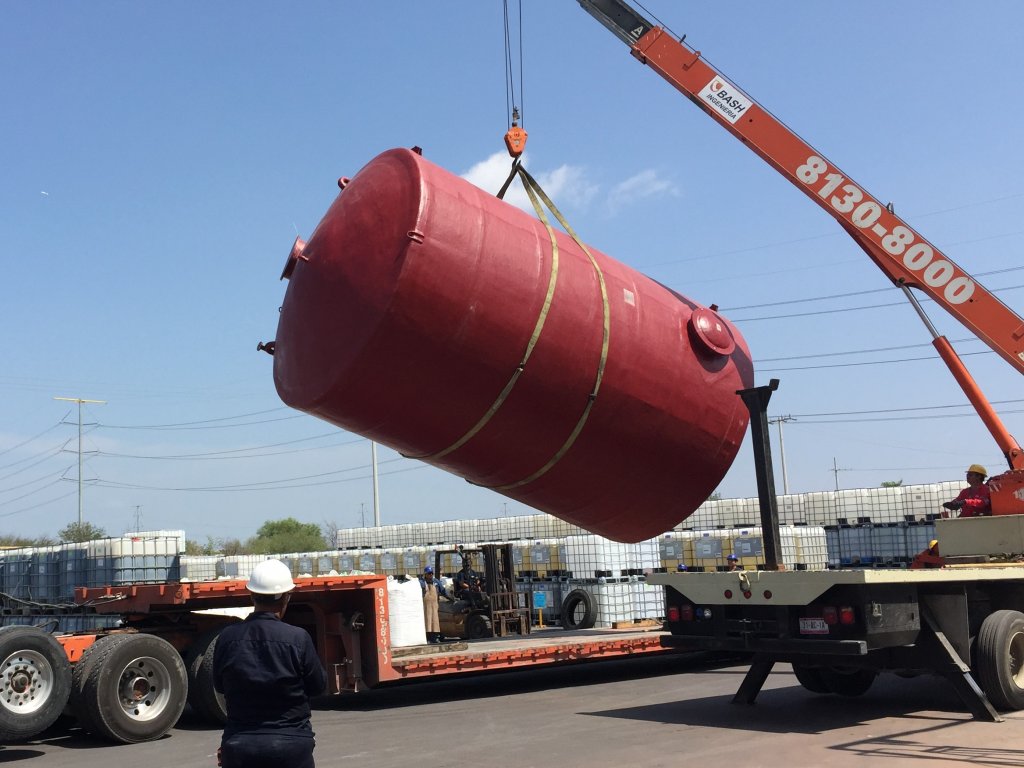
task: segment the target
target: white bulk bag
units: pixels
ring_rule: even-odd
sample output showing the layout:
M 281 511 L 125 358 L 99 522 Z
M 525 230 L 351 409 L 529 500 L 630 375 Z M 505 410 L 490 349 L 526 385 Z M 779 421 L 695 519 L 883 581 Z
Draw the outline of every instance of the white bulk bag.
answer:
M 401 647 L 426 644 L 426 638 L 422 593 L 418 579 L 412 579 L 403 582 L 388 576 L 388 594 L 390 613 L 390 638 L 392 647 Z

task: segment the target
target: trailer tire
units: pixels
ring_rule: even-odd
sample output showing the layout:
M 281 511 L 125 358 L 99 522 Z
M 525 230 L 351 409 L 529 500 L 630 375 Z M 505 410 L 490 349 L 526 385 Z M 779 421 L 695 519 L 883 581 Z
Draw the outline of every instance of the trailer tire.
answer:
M 25 626 L 0 627 L 0 743 L 13 743 L 27 740 L 49 728 L 64 711 L 71 689 L 71 667 L 64 649 L 51 634 L 35 627 Z
M 175 725 L 183 710 L 187 699 L 187 676 L 183 661 L 175 648 L 161 638 L 145 634 L 109 635 L 93 645 L 86 667 L 75 682 L 75 711 L 82 726 L 96 736 L 120 743 L 137 743 L 160 738 Z
M 479 639 L 492 636 L 492 627 L 491 623 L 487 617 L 481 614 L 471 614 L 466 618 L 465 625 L 465 632 L 468 639 Z
M 976 643 L 978 682 L 994 707 L 1003 710 L 1024 710 L 1024 614 L 1011 610 L 1000 610 L 994 612 L 984 619 L 980 628 Z
M 226 724 L 227 716 L 225 697 L 215 689 L 213 678 L 213 658 L 218 636 L 225 627 L 219 627 L 201 634 L 187 652 L 185 659 L 188 681 L 188 691 L 187 700 L 193 711 L 201 718 L 214 724 Z
M 582 589 L 576 589 L 569 592 L 563 601 L 561 607 L 561 622 L 563 627 L 570 630 L 587 629 L 591 628 L 595 625 L 597 617 L 597 611 L 594 599 L 589 591 Z M 582 616 L 577 618 L 577 610 L 582 607 Z
M 829 667 L 820 669 L 820 678 L 829 691 L 842 696 L 855 697 L 862 695 L 870 688 L 877 676 L 877 672 L 872 669 L 844 667 Z
M 822 676 L 822 672 L 821 668 L 807 666 L 795 663 L 792 666 L 795 677 L 802 687 L 813 693 L 824 694 L 832 693 Z

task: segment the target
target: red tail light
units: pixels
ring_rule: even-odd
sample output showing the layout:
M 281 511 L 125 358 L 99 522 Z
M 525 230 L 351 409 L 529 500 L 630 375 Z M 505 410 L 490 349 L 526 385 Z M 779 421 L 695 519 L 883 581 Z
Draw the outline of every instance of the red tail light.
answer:
M 694 621 L 694 609 L 692 604 L 686 604 L 679 607 L 680 620 L 685 621 Z
M 839 617 L 837 609 L 833 606 L 827 606 L 822 609 L 822 617 L 827 625 L 836 625 L 839 621 Z
M 680 619 L 680 612 L 678 607 L 674 606 L 669 606 L 667 613 L 667 619 L 671 622 L 678 622 Z
M 854 609 L 850 606 L 842 606 L 839 610 L 839 620 L 842 625 L 851 625 L 855 623 L 855 614 Z

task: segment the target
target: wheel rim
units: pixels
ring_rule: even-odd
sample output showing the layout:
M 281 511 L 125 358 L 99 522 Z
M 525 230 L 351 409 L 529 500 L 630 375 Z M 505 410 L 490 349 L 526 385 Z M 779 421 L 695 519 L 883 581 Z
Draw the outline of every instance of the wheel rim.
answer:
M 22 650 L 9 655 L 0 665 L 0 707 L 16 714 L 27 714 L 35 712 L 45 706 L 54 689 L 54 677 L 53 668 L 45 656 L 35 651 Z
M 1024 632 L 1016 632 L 1011 637 L 1008 645 L 1009 669 L 1011 678 L 1018 688 L 1024 689 Z
M 120 676 L 118 687 L 119 704 L 127 717 L 137 721 L 147 721 L 158 717 L 170 705 L 172 698 L 172 676 L 166 665 L 157 658 L 146 656 L 134 659 L 123 670 Z

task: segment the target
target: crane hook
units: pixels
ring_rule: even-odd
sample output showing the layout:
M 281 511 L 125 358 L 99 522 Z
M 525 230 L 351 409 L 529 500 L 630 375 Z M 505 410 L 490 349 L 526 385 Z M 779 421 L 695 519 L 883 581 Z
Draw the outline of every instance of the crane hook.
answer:
M 528 135 L 527 132 L 518 126 L 519 116 L 518 108 L 513 107 L 512 120 L 512 126 L 506 133 L 504 138 L 505 144 L 509 153 L 512 158 L 517 158 L 521 156 L 524 150 Z

